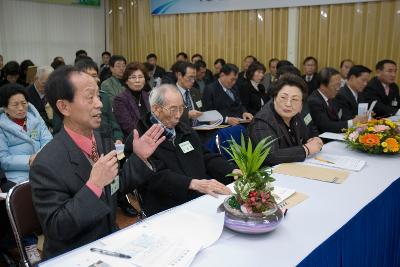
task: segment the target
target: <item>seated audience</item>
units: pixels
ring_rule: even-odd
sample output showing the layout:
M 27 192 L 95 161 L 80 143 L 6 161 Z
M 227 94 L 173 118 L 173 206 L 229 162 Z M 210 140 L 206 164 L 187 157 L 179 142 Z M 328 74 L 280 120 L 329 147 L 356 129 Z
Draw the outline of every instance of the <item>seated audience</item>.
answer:
M 375 100 L 378 100 L 373 110 L 375 112 L 375 116 L 379 118 L 382 117 L 387 117 L 395 115 L 400 115 L 400 101 L 399 86 L 395 83 L 396 79 L 397 66 L 395 61 L 386 59 L 385 60 L 379 61 L 376 65 L 376 76 L 370 80 L 367 86 L 364 91 L 364 95 L 366 100 L 370 103 Z
M 107 51 L 104 51 L 102 54 L 102 63 L 100 66 L 100 84 L 104 81 L 112 76 L 112 72 L 111 72 L 109 64 L 111 56 L 111 53 Z
M 215 80 L 219 78 L 219 74 L 222 67 L 222 66 L 226 64 L 226 62 L 223 58 L 219 58 L 214 61 L 214 70 L 215 68 L 214 78 Z
M 269 136 L 276 140 L 272 144 L 270 152 L 265 161 L 265 165 L 274 165 L 282 163 L 304 161 L 306 157 L 314 154 L 320 151 L 323 145 L 322 141 L 319 137 L 311 136 L 301 116 L 300 112 L 307 96 L 307 86 L 302 78 L 291 74 L 283 74 L 275 84 L 271 92 L 272 99 L 256 115 L 248 128 L 248 132 L 253 144 L 257 144 L 264 138 Z
M 196 80 L 194 86 L 196 88 L 200 91 L 201 94 L 203 94 L 205 87 L 209 84 L 214 80 L 213 76 L 210 70 L 207 69 L 207 67 L 206 63 L 202 60 L 197 60 L 194 64 L 194 65 L 196 69 Z
M 184 109 L 184 104 L 180 93 L 174 85 L 166 84 L 152 90 L 150 97 L 151 112 L 146 118 L 141 120 L 138 125 L 138 129 L 139 133 L 143 133 L 156 123 L 163 126 L 166 139 L 156 150 L 149 160 L 154 163 L 157 170 L 139 190 L 143 200 L 143 206 L 144 212 L 148 215 L 152 215 L 158 212 L 174 207 L 197 197 L 203 194 L 231 194 L 230 190 L 224 185 L 232 182 L 232 178 L 225 176 L 234 171 L 234 167 L 229 164 L 221 155 L 211 153 L 203 148 L 202 144 L 196 132 L 188 125 L 179 121 Z M 125 155 L 130 155 L 132 149 L 131 146 L 125 146 Z M 132 140 L 132 134 L 127 140 L 129 144 Z
M 135 129 L 137 128 L 137 124 L 141 117 L 144 117 L 150 110 L 148 99 L 149 95 L 144 89 L 148 85 L 146 81 L 148 80 L 147 71 L 144 65 L 140 63 L 129 63 L 127 66 L 123 75 L 122 79 L 125 89 L 122 93 L 115 97 L 113 105 L 113 111 L 117 121 L 121 128 L 124 135 L 124 139 Z
M 20 71 L 20 67 L 18 63 L 15 61 L 10 61 L 6 63 L 3 69 L 3 71 L 4 79 L 0 82 L 0 86 L 10 83 L 15 84 L 13 83 L 17 83 L 19 76 Z
M 179 52 L 176 56 L 176 61 L 181 61 L 188 62 L 188 55 L 184 52 Z
M 178 66 L 184 62 L 185 61 L 177 61 L 171 66 L 170 71 L 166 72 L 162 78 L 162 84 L 176 84 L 177 80 L 177 72 Z
M 161 137 L 163 130 L 158 124 L 151 128 L 139 138 L 138 133 L 134 133 L 134 142 L 129 145 L 133 147 L 134 153 L 128 158 L 120 171 L 113 141 L 109 138 L 103 137 L 93 130 L 100 126 L 102 104 L 99 97 L 98 87 L 95 80 L 89 75 L 70 66 L 66 66 L 55 71 L 50 75 L 46 88 L 46 95 L 53 109 L 63 120 L 63 127 L 50 143 L 45 146 L 37 156 L 31 168 L 30 177 L 33 204 L 44 234 L 44 243 L 43 254 L 44 258 L 53 257 L 101 238 L 112 233 L 118 229 L 115 222 L 116 212 L 117 192 L 131 192 L 145 183 L 153 173 L 151 163 L 147 160 L 157 147 L 166 137 Z
M 303 79 L 305 80 L 308 87 L 308 94 L 311 95 L 311 93 L 318 89 L 319 85 L 317 77 L 318 63 L 317 59 L 311 56 L 304 58 L 303 64 L 304 72 Z
M 28 101 L 33 104 L 46 124 L 47 128 L 52 132 L 53 124 L 52 125 L 53 114 L 49 107 L 45 94 L 45 85 L 48 79 L 49 75 L 53 72 L 53 68 L 49 66 L 42 66 L 37 68 L 33 84 L 27 88 Z
M 152 88 L 156 86 L 157 84 L 157 80 L 161 80 L 165 74 L 166 73 L 165 69 L 157 65 L 157 58 L 156 54 L 152 53 L 150 54 L 148 54 L 146 58 L 146 63 L 149 65 L 145 67 L 149 68 L 148 69 L 149 83 L 151 87 Z
M 28 102 L 25 88 L 18 84 L 8 84 L 0 88 L 1 99 L 0 120 L 0 164 L 8 180 L 18 183 L 28 180 L 29 176 L 29 169 L 37 154 L 53 137 L 47 128 L 45 123 L 34 106 Z
M 273 58 L 269 60 L 269 73 L 265 74 L 263 79 L 262 82 L 261 82 L 267 92 L 269 91 L 272 83 L 277 80 L 277 74 L 276 76 L 277 70 L 277 65 L 279 61 L 279 59 L 275 58 Z
M 65 62 L 63 58 L 63 57 L 58 56 L 54 58 L 52 64 L 51 62 L 51 67 L 55 70 L 60 67 L 63 66 L 65 66 Z
M 117 55 L 113 55 L 110 60 L 110 69 L 112 73 L 112 76 L 106 80 L 101 83 L 101 90 L 104 91 L 107 95 L 110 101 L 111 107 L 112 105 L 115 97 L 123 92 L 124 90 L 122 79 L 123 74 L 125 70 L 126 64 L 126 60 L 123 56 Z
M 244 58 L 242 66 L 242 71 L 238 73 L 237 84 L 239 87 L 243 81 L 246 79 L 246 72 L 248 68 L 253 62 L 258 61 L 257 58 L 251 55 L 249 55 Z
M 339 110 L 342 110 L 342 120 L 349 120 L 354 118 L 358 115 L 358 107 L 359 103 L 366 103 L 366 100 L 364 99 L 363 92 L 368 83 L 370 76 L 371 70 L 364 66 L 360 65 L 356 65 L 351 67 L 348 73 L 345 85 L 339 91 L 335 98 L 338 105 Z
M 320 85 L 320 88 L 311 93 L 308 98 L 308 104 L 312 118 L 319 132 L 326 132 L 341 133 L 345 129 L 352 126 L 354 124 L 368 121 L 366 116 L 357 116 L 351 119 L 343 119 L 343 111 L 338 106 L 338 105 L 334 99 L 337 94 L 340 87 L 340 73 L 333 68 L 328 67 L 321 70 L 318 75 L 318 81 Z
M 246 78 L 243 83 L 239 85 L 239 89 L 240 97 L 242 104 L 246 109 L 246 110 L 254 116 L 262 107 L 269 100 L 264 86 L 261 82 L 263 80 L 266 69 L 264 65 L 258 62 L 253 62 L 248 68 L 246 74 Z
M 342 60 L 340 64 L 340 69 L 341 81 L 340 88 L 344 87 L 346 83 L 348 76 L 349 71 L 354 65 L 353 61 L 349 59 L 344 59 L 346 60 Z
M 191 59 L 192 63 L 196 66 L 196 70 L 198 70 L 198 66 L 200 65 L 196 65 L 196 62 L 200 61 L 204 62 L 201 64 L 203 69 L 204 67 L 205 69 L 205 74 L 203 79 L 207 85 L 208 84 L 211 83 L 214 79 L 213 73 L 208 69 L 202 55 L 197 53 L 195 54 L 193 54 Z
M 217 110 L 223 117 L 225 123 L 231 125 L 236 125 L 240 123 L 240 119 L 252 119 L 253 117 L 252 113 L 247 112 L 246 108 L 242 105 L 236 83 L 238 75 L 238 68 L 234 64 L 226 63 L 221 69 L 219 79 L 208 85 L 205 90 L 202 98 L 204 107 L 203 110 Z

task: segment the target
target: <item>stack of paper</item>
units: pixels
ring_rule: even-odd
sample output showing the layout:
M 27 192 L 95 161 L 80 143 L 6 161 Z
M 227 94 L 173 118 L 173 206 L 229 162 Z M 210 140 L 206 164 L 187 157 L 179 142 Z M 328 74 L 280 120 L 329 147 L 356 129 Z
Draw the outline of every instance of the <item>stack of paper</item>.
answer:
M 366 162 L 363 160 L 357 158 L 346 156 L 331 154 L 320 152 L 312 158 L 307 159 L 305 162 L 320 165 L 343 169 L 355 171 L 359 171 L 365 166 Z
M 220 125 L 223 121 L 223 117 L 222 116 L 218 111 L 214 110 L 209 110 L 211 111 L 206 111 L 200 116 L 196 119 L 200 122 L 205 122 L 208 124 L 202 124 L 198 126 L 193 127 L 193 129 L 197 130 L 208 129 L 213 129 Z
M 321 134 L 320 133 L 319 137 L 327 139 L 330 139 L 340 141 L 344 141 L 344 134 L 340 133 L 325 132 Z

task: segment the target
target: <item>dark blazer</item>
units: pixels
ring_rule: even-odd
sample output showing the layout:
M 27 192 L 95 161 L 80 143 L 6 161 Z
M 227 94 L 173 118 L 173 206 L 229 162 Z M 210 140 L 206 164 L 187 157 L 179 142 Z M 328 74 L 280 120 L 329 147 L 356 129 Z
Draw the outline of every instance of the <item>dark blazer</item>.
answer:
M 287 128 L 282 119 L 275 111 L 272 99 L 256 114 L 253 120 L 248 127 L 248 134 L 251 139 L 253 144 L 257 144 L 265 137 L 270 136 L 277 141 L 272 142 L 270 153 L 266 159 L 264 164 L 270 166 L 282 163 L 305 161 L 306 153 L 302 145 L 306 143 L 312 137 L 300 114 L 295 115 L 290 122 L 291 126 L 295 133 L 296 142 L 293 142 L 289 136 Z
M 312 95 L 310 94 L 319 88 L 319 83 L 316 77 L 318 75 L 315 73 L 312 78 L 311 81 L 307 82 L 306 79 L 306 75 L 303 75 L 302 77 L 306 83 L 308 87 L 308 95 Z
M 206 69 L 206 71 L 204 79 L 205 84 L 207 85 L 211 83 L 215 80 L 214 77 L 213 73 L 208 69 Z
M 195 110 L 202 111 L 204 110 L 204 106 L 199 88 L 193 87 L 189 90 L 193 103 L 194 107 Z M 186 107 L 182 115 L 181 120 L 182 121 L 189 125 L 192 125 L 192 121 L 193 120 L 189 119 L 189 115 L 188 113 L 189 111 Z M 185 97 L 186 96 L 182 95 L 184 103 L 186 104 L 185 101 Z
M 110 186 L 105 187 L 100 199 L 86 186 L 92 167 L 88 159 L 63 128 L 38 154 L 30 170 L 30 181 L 32 188 L 33 203 L 35 208 L 45 236 L 44 251 L 44 258 L 52 257 L 94 241 L 111 233 L 117 229 L 115 222 L 117 203 L 117 193 L 111 195 Z M 153 173 L 135 154 L 131 154 L 120 171 L 119 176 L 120 192 L 130 192 L 144 183 Z M 114 148 L 113 141 L 108 138 L 102 138 L 99 133 L 94 132 L 99 154 L 106 154 Z
M 255 89 L 252 84 L 250 80 L 246 79 L 239 87 L 240 97 L 242 104 L 247 110 L 249 112 L 254 115 L 262 108 L 261 103 L 261 99 L 263 100 L 265 105 L 268 102 L 269 98 L 267 95 L 263 84 L 258 84 L 258 90 Z
M 177 80 L 175 73 L 174 73 L 170 71 L 169 72 L 165 72 L 165 73 L 162 78 L 162 84 L 176 84 Z
M 367 102 L 370 103 L 375 100 L 378 100 L 374 108 L 375 116 L 378 117 L 388 117 L 396 114 L 400 107 L 400 101 L 399 88 L 396 83 L 390 84 L 389 88 L 390 88 L 389 94 L 390 95 L 386 96 L 384 88 L 382 84 L 378 78 L 374 76 L 374 78 L 370 80 L 367 86 L 364 90 L 364 96 Z
M 358 114 L 358 104 L 366 102 L 364 98 L 362 93 L 358 93 L 357 97 L 357 101 L 355 98 L 350 88 L 346 85 L 345 86 L 341 88 L 335 98 L 336 103 L 338 104 L 338 108 L 342 110 L 342 115 L 341 120 L 347 120 L 354 119 Z
M 241 103 L 238 90 L 236 86 L 230 89 L 234 96 L 235 100 L 233 101 L 225 92 L 222 87 L 218 79 L 206 87 L 202 98 L 203 100 L 204 110 L 218 110 L 224 118 L 224 120 L 227 116 L 232 117 L 237 117 L 242 118 L 243 113 L 246 112 L 246 108 Z
M 316 90 L 310 94 L 308 98 L 308 104 L 312 118 L 317 128 L 320 133 L 327 132 L 342 133 L 342 129 L 348 128 L 347 120 L 343 120 L 343 121 L 338 118 L 340 113 L 339 109 L 335 101 L 333 101 L 333 108 L 336 115 L 335 117 L 330 114 L 328 110 L 328 106 L 326 102 L 321 95 L 318 90 Z
M 188 189 L 192 179 L 215 179 L 224 184 L 228 184 L 232 182 L 231 178 L 225 176 L 234 169 L 221 155 L 210 152 L 203 147 L 197 133 L 186 124 L 181 122 L 175 127 L 176 133 L 176 137 L 174 141 L 165 140 L 156 150 L 151 157 L 151 161 L 155 166 L 157 170 L 139 190 L 143 200 L 143 209 L 147 215 L 152 215 L 156 213 L 184 203 L 201 195 L 199 192 Z M 138 125 L 138 130 L 140 134 L 144 133 L 151 125 L 148 115 L 147 119 L 142 119 Z M 189 142 L 194 149 L 188 153 L 183 153 L 179 145 L 184 142 Z M 125 146 L 125 155 L 130 155 L 132 152 L 132 146 Z M 131 143 L 132 139 L 132 134 L 127 138 L 127 143 Z
M 166 72 L 165 69 L 157 65 L 156 64 L 153 76 L 153 78 L 158 78 L 158 77 L 162 78 Z
M 52 128 L 52 123 L 50 119 L 49 119 L 45 109 L 45 104 L 44 106 L 39 95 L 35 88 L 34 84 L 33 84 L 26 88 L 28 98 L 28 102 L 29 102 L 35 106 L 45 123 L 48 128 Z
M 113 107 L 113 111 L 116 119 L 121 128 L 125 138 L 137 127 L 137 124 L 140 119 L 140 111 L 138 105 L 129 89 L 125 89 L 122 93 L 114 98 Z M 143 90 L 141 92 L 141 97 L 147 110 L 150 111 L 149 98 L 149 94 Z

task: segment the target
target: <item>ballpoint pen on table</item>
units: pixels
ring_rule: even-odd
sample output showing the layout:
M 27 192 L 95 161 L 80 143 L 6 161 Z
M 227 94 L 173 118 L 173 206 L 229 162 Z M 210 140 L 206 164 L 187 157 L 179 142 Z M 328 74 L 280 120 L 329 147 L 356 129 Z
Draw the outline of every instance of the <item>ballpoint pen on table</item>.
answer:
M 90 248 L 91 253 L 92 252 L 95 252 L 105 255 L 117 257 L 121 258 L 130 259 L 131 257 L 131 256 L 123 254 L 116 252 L 106 250 L 102 249 L 94 248 Z
M 324 159 L 319 157 L 317 157 L 313 158 L 319 161 L 331 164 L 336 164 L 334 162 L 330 161 Z

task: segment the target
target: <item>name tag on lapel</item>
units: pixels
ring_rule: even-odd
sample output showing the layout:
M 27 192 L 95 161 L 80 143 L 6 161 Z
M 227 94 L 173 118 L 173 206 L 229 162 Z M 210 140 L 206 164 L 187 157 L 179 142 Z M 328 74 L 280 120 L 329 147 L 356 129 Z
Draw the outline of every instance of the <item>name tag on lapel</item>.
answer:
M 307 127 L 308 125 L 312 120 L 312 118 L 309 112 L 304 118 L 304 121 L 306 125 Z
M 112 183 L 111 182 L 110 187 L 111 195 L 112 195 L 119 190 L 119 176 L 116 176 L 116 177 Z
M 189 152 L 194 150 L 194 148 L 193 147 L 189 141 L 186 141 L 181 143 L 180 142 L 179 146 L 184 154 L 185 154 Z
M 31 139 L 37 139 L 38 137 L 38 131 L 36 130 L 32 130 L 30 134 Z
M 200 100 L 196 102 L 196 104 L 198 108 L 202 108 L 202 101 Z
M 392 102 L 392 106 L 395 107 L 397 107 L 398 103 L 397 100 L 393 100 Z

